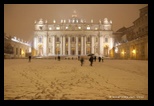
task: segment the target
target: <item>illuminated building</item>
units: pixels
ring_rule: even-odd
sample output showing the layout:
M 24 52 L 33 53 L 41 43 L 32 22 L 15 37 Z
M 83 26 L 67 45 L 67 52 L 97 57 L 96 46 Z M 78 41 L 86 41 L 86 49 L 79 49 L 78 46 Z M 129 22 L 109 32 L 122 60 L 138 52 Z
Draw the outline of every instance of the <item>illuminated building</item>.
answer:
M 36 56 L 54 56 L 58 55 L 65 56 L 75 56 L 80 55 L 84 56 L 91 53 L 98 55 L 109 57 L 109 50 L 113 48 L 114 41 L 112 33 L 112 21 L 107 19 L 107 18 L 102 19 L 97 22 L 96 22 L 92 19 L 91 18 L 90 22 L 86 22 L 86 20 L 78 18 L 76 12 L 77 11 L 74 11 L 72 17 L 69 19 L 61 19 L 59 23 L 55 20 L 54 19 L 51 23 L 46 20 L 40 19 L 39 21 L 35 21 L 34 41 L 33 44 L 35 50 L 37 51 Z
M 23 58 L 29 56 L 27 55 L 31 55 L 32 49 L 31 51 L 31 46 L 28 42 L 24 41 L 22 41 L 24 40 L 16 37 L 8 36 L 7 36 L 5 32 L 4 35 L 4 58 Z
M 124 27 L 119 29 L 118 31 L 114 33 L 115 37 L 115 42 L 114 47 L 110 52 L 110 57 L 116 58 L 129 59 L 148 59 L 148 6 L 145 7 L 140 9 L 140 14 L 139 18 L 136 19 L 133 23 L 133 25 L 127 28 Z

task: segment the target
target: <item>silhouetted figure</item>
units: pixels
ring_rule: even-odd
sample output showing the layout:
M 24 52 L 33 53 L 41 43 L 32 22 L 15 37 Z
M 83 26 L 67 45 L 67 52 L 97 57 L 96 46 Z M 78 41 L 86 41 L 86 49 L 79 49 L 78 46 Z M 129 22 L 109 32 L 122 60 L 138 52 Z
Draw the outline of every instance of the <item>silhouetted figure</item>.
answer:
M 58 56 L 58 60 L 60 61 L 60 56 Z
M 101 57 L 98 58 L 100 63 L 101 60 Z
M 80 60 L 80 56 L 78 56 L 78 60 Z
M 29 62 L 31 62 L 31 56 L 29 56 Z
M 89 59 L 90 63 L 91 67 L 93 63 L 93 58 L 92 55 Z
M 81 61 L 81 66 L 82 66 L 84 62 L 84 58 L 82 57 L 80 61 Z
M 94 56 L 94 59 L 96 63 L 96 56 Z
M 103 63 L 104 59 L 102 56 L 102 61 Z

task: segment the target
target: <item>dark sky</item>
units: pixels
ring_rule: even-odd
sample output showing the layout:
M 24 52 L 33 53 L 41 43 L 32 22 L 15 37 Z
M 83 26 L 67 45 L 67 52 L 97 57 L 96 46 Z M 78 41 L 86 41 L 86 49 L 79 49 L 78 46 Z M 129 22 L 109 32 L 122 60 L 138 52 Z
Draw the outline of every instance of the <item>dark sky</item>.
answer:
M 135 21 L 139 16 L 139 9 L 140 9 L 148 5 L 149 4 L 4 4 L 4 32 L 12 36 L 15 36 L 20 38 L 24 40 L 30 40 L 33 38 L 34 28 L 34 21 L 37 20 L 37 21 L 41 18 L 44 20 L 48 19 L 48 22 L 52 22 L 54 18 L 55 20 L 56 18 L 56 22 L 60 22 L 60 19 L 67 19 L 71 18 L 71 16 L 74 10 L 78 11 L 77 12 L 78 17 L 81 18 L 86 19 L 87 22 L 90 22 L 91 19 L 94 19 L 94 22 L 98 22 L 100 18 L 101 19 L 107 18 L 113 22 L 113 30 L 114 32 L 123 26 L 128 27 L 132 25 L 133 25 L 133 21 Z

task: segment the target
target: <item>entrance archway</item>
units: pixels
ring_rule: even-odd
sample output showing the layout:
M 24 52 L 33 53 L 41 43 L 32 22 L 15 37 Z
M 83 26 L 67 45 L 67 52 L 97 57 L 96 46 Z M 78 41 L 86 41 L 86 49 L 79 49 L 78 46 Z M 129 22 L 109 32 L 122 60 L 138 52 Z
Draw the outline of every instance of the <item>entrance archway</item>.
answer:
M 59 55 L 60 53 L 60 48 L 58 46 L 56 49 L 56 55 Z
M 107 57 L 108 57 L 108 47 L 109 49 L 108 45 L 105 45 L 104 48 L 104 56 Z
M 75 48 L 71 48 L 71 55 L 75 55 Z
M 43 49 L 42 45 L 39 45 L 38 50 L 38 56 L 43 56 Z

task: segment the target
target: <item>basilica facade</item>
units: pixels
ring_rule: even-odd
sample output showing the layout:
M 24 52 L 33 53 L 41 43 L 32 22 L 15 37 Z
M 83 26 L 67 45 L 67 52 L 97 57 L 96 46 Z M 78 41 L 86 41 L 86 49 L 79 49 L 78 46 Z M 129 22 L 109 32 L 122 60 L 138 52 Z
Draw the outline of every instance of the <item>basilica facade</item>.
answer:
M 90 22 L 86 22 L 86 20 L 77 17 L 76 11 L 75 10 L 70 18 L 71 19 L 62 20 L 61 19 L 59 23 L 54 20 L 52 21 L 54 22 L 49 22 L 46 20 L 40 19 L 39 21 L 35 21 L 34 40 L 33 46 L 36 51 L 36 56 L 55 56 L 59 55 L 64 56 L 77 56 L 79 55 L 84 56 L 88 54 L 92 53 L 96 55 L 108 57 L 109 56 L 109 52 L 113 47 L 114 43 L 112 27 L 112 21 L 107 19 L 108 18 L 101 19 L 96 22 L 92 19 L 91 18 Z

